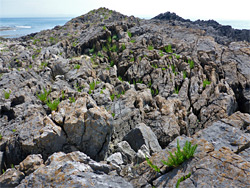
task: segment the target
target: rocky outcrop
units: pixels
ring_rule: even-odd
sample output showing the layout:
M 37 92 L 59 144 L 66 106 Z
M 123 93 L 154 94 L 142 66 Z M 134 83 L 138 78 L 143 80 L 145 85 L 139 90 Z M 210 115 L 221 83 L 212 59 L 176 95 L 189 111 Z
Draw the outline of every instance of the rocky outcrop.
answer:
M 233 29 L 231 26 L 227 25 L 222 25 L 217 22 L 213 20 L 203 21 L 205 20 L 200 20 L 192 21 L 188 19 L 184 19 L 174 13 L 169 12 L 163 13 L 162 13 L 158 15 L 151 19 L 167 20 L 170 24 L 175 25 L 180 25 L 184 26 L 188 28 L 192 28 L 204 30 L 206 35 L 214 37 L 216 41 L 217 42 L 221 44 L 225 44 L 232 41 L 246 41 L 250 42 L 250 31 L 245 29 L 242 30 L 238 29 Z
M 0 40 L 0 160 L 1 172 L 0 181 L 2 187 L 56 187 L 60 186 L 69 187 L 174 187 L 180 177 L 185 177 L 179 186 L 190 187 L 210 186 L 223 187 L 248 187 L 249 183 L 250 125 L 249 91 L 250 81 L 250 50 L 249 43 L 235 38 L 231 35 L 223 35 L 213 27 L 204 26 L 203 22 L 194 24 L 173 14 L 166 14 L 158 19 L 146 20 L 126 16 L 103 7 L 71 20 L 67 24 L 17 39 Z M 168 160 L 169 151 L 175 152 L 178 138 L 182 147 L 186 140 L 198 145 L 195 156 L 174 168 L 163 165 L 162 160 Z M 145 160 L 147 158 L 160 168 L 160 172 L 154 171 Z M 215 24 L 209 21 L 206 25 Z

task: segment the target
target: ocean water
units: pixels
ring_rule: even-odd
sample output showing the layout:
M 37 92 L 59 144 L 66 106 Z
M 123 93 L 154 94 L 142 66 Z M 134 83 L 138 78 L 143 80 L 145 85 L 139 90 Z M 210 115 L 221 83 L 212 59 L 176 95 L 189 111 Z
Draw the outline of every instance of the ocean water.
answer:
M 0 37 L 9 38 L 15 38 L 23 36 L 29 34 L 41 31 L 42 30 L 51 29 L 58 25 L 63 25 L 67 22 L 73 18 L 65 17 L 60 17 L 62 18 L 56 17 L 44 17 L 42 18 L 0 18 Z M 249 21 L 245 20 L 219 20 L 218 23 L 225 25 L 230 25 L 235 29 L 250 29 L 250 19 Z
M 250 30 L 250 20 L 218 20 L 217 22 L 223 25 L 229 25 L 233 27 L 231 28 L 238 29 L 246 29 Z
M 51 29 L 58 25 L 63 25 L 70 20 L 72 19 L 68 17 L 60 18 L 59 17 L 53 18 L 45 17 L 47 18 L 0 18 L 0 37 L 9 38 L 15 38 L 23 36 L 29 34 L 41 31 L 42 30 Z

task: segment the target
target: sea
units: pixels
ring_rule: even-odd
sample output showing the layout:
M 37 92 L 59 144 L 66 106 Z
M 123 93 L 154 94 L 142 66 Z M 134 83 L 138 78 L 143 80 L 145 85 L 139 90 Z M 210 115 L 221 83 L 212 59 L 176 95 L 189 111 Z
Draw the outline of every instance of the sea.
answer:
M 48 29 L 51 29 L 58 25 L 62 26 L 63 25 L 67 22 L 71 20 L 73 18 L 67 17 L 44 17 L 40 18 L 36 17 L 37 18 L 32 18 L 28 17 L 30 18 L 0 18 L 0 37 L 7 38 L 16 38 L 27 35 L 33 33 Z
M 52 17 L 32 18 L 28 17 L 30 18 L 0 18 L 0 37 L 7 38 L 16 38 L 33 33 L 48 29 L 51 29 L 58 25 L 62 26 L 63 25 L 67 22 L 71 20 L 73 18 L 67 17 Z M 249 21 L 245 20 L 219 20 L 217 22 L 223 25 L 231 25 L 233 28 L 238 29 L 250 29 L 250 19 Z

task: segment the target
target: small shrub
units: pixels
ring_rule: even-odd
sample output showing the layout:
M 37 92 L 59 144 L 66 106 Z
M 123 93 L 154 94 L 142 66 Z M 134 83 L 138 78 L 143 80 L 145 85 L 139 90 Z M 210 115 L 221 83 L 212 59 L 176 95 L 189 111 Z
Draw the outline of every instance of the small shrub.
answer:
M 52 102 L 50 101 L 52 100 L 48 99 L 46 105 L 47 103 L 47 106 L 52 110 L 50 111 L 54 111 L 58 109 L 57 108 L 60 102 L 59 99 L 57 99 Z
M 188 60 L 188 64 L 190 65 L 190 69 L 193 69 L 194 67 L 194 61 L 190 60 Z
M 180 181 L 181 182 L 185 180 L 191 176 L 191 173 L 187 174 L 189 175 L 183 176 L 177 180 L 176 187 L 177 188 L 179 188 Z
M 126 48 L 125 44 L 122 44 L 122 48 L 121 46 L 122 50 L 123 52 Z
M 177 140 L 177 151 L 175 153 L 175 157 L 170 151 L 169 154 L 168 160 L 167 162 L 163 160 L 162 161 L 163 164 L 168 166 L 171 167 L 176 167 L 178 166 L 186 160 L 187 160 L 193 156 L 197 147 L 197 144 L 193 146 L 192 146 L 191 142 L 187 141 L 186 141 L 185 145 L 182 150 L 180 149 L 179 140 Z
M 114 40 L 118 40 L 118 39 L 117 35 L 115 35 L 111 38 Z
M 11 92 L 11 90 L 8 91 L 10 92 L 8 92 L 4 90 L 3 89 L 5 99 L 9 99 Z
M 162 49 L 161 51 L 160 49 L 159 54 L 161 57 L 164 56 Z
M 179 60 L 180 59 L 180 55 L 175 55 L 176 59 Z
M 121 76 L 118 76 L 118 79 L 121 81 L 123 81 Z
M 62 97 L 62 100 L 66 99 L 65 98 L 65 94 L 63 89 L 61 93 Z
M 145 156 L 147 162 L 149 166 L 157 172 L 160 172 L 160 168 L 159 167 L 158 168 L 156 164 L 155 166 L 152 162 L 152 160 L 151 162 L 147 156 Z
M 115 117 L 115 113 L 112 113 L 112 117 L 114 118 Z
M 12 129 L 12 132 L 16 132 L 16 129 Z
M 116 94 L 112 94 L 110 97 L 112 101 L 114 101 L 115 95 Z
M 167 68 L 162 68 L 162 71 L 165 71 L 166 69 Z
M 110 63 L 110 66 L 113 67 L 114 66 L 114 62 L 113 59 Z
M 184 81 L 187 76 L 187 72 L 185 71 L 183 71 L 183 77 Z
M 97 54 L 97 56 L 102 57 L 100 58 L 104 58 L 104 55 L 99 51 Z
M 134 40 L 129 41 L 132 43 L 133 43 L 137 42 Z
M 37 93 L 37 96 L 44 104 L 47 100 L 47 96 L 50 94 L 51 90 L 48 91 L 44 88 L 43 90 L 44 92 L 40 94 Z
M 211 84 L 211 81 L 208 81 L 206 78 L 203 82 L 203 88 L 206 88 L 206 86 Z
M 127 31 L 129 38 L 133 37 L 132 36 L 131 32 Z
M 80 65 L 78 64 L 77 63 L 74 67 L 74 69 L 80 69 Z
M 103 30 L 106 30 L 107 29 L 106 26 L 103 26 Z
M 93 51 L 96 49 L 93 48 L 89 50 L 90 55 L 91 54 L 95 52 Z
M 75 101 L 75 100 L 74 96 L 70 97 L 69 96 L 70 103 L 74 103 Z
M 155 48 L 151 45 L 149 45 L 148 48 L 148 50 L 153 50 Z
M 172 48 L 172 47 L 169 43 L 169 45 L 165 47 L 166 54 L 167 53 L 173 53 Z
M 42 69 L 48 66 L 48 63 L 46 62 L 41 62 L 40 69 Z
M 178 85 L 175 89 L 174 87 L 174 92 L 175 94 L 179 94 L 179 86 Z
M 133 56 L 130 60 L 130 62 L 134 62 L 135 60 Z
M 112 39 L 110 35 L 107 40 L 108 40 L 108 43 L 111 43 L 112 41 Z

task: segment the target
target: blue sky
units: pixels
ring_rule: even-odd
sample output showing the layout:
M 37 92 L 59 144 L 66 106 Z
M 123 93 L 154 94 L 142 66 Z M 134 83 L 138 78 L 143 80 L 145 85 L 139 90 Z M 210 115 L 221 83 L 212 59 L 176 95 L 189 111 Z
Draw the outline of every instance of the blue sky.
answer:
M 175 12 L 180 16 L 187 19 L 204 19 L 227 20 L 250 20 L 250 15 L 249 10 L 250 4 L 250 0 L 239 0 L 235 1 L 225 0 L 211 0 L 207 1 L 195 0 L 156 0 L 152 1 L 142 0 L 121 0 L 123 1 L 115 0 L 69 0 L 0 0 L 0 17 L 43 17 L 62 16 L 73 17 L 82 15 L 93 9 L 96 9 L 100 7 L 106 7 L 126 15 L 134 15 L 143 18 L 151 18 L 157 15 L 168 11 Z

